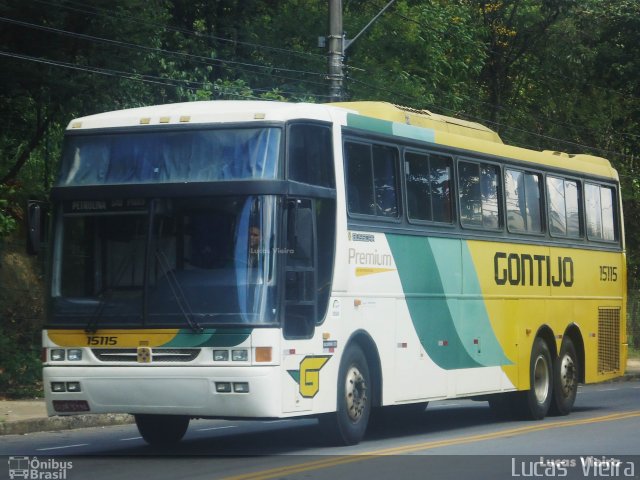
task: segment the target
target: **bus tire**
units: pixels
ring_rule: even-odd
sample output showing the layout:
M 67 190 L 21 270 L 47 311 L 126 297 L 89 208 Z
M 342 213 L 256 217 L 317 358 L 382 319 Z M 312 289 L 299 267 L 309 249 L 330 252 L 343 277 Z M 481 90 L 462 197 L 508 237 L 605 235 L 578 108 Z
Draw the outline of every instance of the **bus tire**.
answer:
M 371 378 L 366 358 L 360 347 L 356 345 L 351 345 L 345 351 L 340 364 L 338 377 L 337 392 L 337 412 L 323 415 L 319 419 L 321 428 L 326 439 L 333 444 L 342 445 L 354 445 L 361 441 L 366 431 L 371 411 Z
M 560 352 L 554 363 L 554 383 L 552 401 L 550 411 L 551 415 L 568 415 L 572 410 L 577 394 L 580 367 L 575 347 L 572 341 L 569 337 L 564 337 L 561 345 Z
M 551 356 L 549 349 L 545 341 L 541 337 L 537 337 L 533 343 L 530 361 L 530 389 L 524 392 L 520 392 L 516 398 L 516 413 L 523 418 L 533 420 L 540 420 L 544 418 L 548 412 L 552 401 L 553 391 L 553 368 Z
M 152 446 L 163 447 L 174 445 L 182 439 L 188 428 L 190 420 L 189 416 L 148 414 L 134 414 L 136 424 L 139 431 L 144 440 Z

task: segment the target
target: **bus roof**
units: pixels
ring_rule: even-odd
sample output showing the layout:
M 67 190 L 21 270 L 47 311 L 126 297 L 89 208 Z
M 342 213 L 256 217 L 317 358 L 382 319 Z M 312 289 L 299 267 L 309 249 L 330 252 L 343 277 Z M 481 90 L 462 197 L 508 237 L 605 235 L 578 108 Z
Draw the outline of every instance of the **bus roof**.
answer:
M 190 102 L 143 107 L 107 112 L 74 119 L 68 125 L 68 130 L 79 130 L 124 127 L 142 127 L 146 125 L 170 125 L 208 123 L 225 123 L 259 121 L 283 121 L 300 118 L 338 123 L 356 128 L 420 140 L 464 150 L 514 159 L 533 164 L 617 179 L 617 174 L 607 159 L 583 154 L 571 155 L 566 153 L 549 151 L 537 151 L 504 144 L 497 133 L 481 124 L 440 115 L 424 110 L 416 110 L 383 102 L 351 102 L 324 104 L 294 103 L 238 100 L 234 101 L 210 101 Z
M 256 121 L 264 120 L 281 121 L 297 118 L 303 118 L 327 121 L 332 121 L 331 109 L 325 105 L 302 103 L 291 103 L 267 101 L 223 101 L 201 101 L 149 106 L 107 112 L 74 119 L 68 125 L 68 130 L 76 130 L 153 125 L 166 125 L 208 123 L 226 123 Z

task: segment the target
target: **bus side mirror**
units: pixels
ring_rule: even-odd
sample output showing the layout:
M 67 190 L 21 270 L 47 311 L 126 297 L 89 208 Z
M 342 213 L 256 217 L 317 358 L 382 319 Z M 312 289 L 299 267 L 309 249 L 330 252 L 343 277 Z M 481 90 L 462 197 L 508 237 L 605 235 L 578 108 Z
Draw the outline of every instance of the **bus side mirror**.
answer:
M 44 202 L 36 200 L 28 200 L 27 207 L 27 246 L 26 244 L 27 253 L 31 255 L 38 255 L 41 249 L 41 245 L 45 240 L 44 236 L 45 228 L 47 204 Z

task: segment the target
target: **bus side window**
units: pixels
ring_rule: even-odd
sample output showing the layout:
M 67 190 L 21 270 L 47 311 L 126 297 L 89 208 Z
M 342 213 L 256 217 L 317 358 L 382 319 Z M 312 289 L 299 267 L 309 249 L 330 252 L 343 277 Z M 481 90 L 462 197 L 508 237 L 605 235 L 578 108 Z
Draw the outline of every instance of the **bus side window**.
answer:
M 288 178 L 295 181 L 330 188 L 335 188 L 335 178 L 333 164 L 333 153 L 332 132 L 330 127 L 322 125 L 308 124 L 292 124 L 289 130 L 288 169 Z
M 540 179 L 538 174 L 531 173 L 527 173 L 517 170 L 507 169 L 505 172 L 505 191 L 507 215 L 507 225 L 510 232 L 523 232 L 540 233 L 542 228 L 540 202 Z
M 347 142 L 345 145 L 345 156 L 347 167 L 346 171 L 347 183 L 348 211 L 351 213 L 371 215 L 375 213 L 374 208 L 373 172 L 371 164 L 371 146 L 359 143 Z
M 615 241 L 617 236 L 615 230 L 614 193 L 612 188 L 586 183 L 585 186 L 585 201 L 587 228 L 587 233 L 590 240 L 611 241 Z
M 380 216 L 396 218 L 399 212 L 398 206 L 397 185 L 397 149 L 389 147 L 373 145 L 373 167 L 375 190 L 375 214 Z
M 452 219 L 450 181 L 451 177 L 452 161 L 450 157 L 424 153 L 409 152 L 405 154 L 405 175 L 407 188 L 408 216 L 411 220 L 451 223 Z
M 430 192 L 429 172 L 428 155 L 420 153 L 408 152 L 405 155 L 405 173 L 407 190 L 408 210 L 408 214 L 409 218 L 417 220 L 432 220 L 430 205 L 431 191 Z
M 372 145 L 363 143 L 345 142 L 345 151 L 348 213 L 393 218 L 397 218 L 399 214 L 398 199 L 398 152 L 396 148 L 382 145 Z
M 459 161 L 458 182 L 462 226 L 497 229 L 502 227 L 499 197 L 501 189 L 500 184 L 499 167 L 489 164 Z
M 560 178 L 551 176 L 547 176 L 546 183 L 549 202 L 549 230 L 552 236 L 577 238 L 582 236 L 582 227 L 580 217 L 580 200 L 579 195 L 578 182 L 574 180 L 567 180 Z

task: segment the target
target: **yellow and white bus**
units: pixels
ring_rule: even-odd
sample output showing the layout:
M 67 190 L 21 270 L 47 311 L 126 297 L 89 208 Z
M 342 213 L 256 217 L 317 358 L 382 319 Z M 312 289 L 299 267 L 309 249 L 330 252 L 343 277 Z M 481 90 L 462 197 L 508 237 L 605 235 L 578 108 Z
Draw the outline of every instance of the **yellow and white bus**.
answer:
M 156 106 L 105 113 L 73 120 L 67 129 L 59 178 L 51 194 L 54 207 L 49 320 L 43 333 L 45 390 L 49 415 L 132 413 L 144 439 L 153 445 L 180 441 L 192 418 L 275 418 L 317 416 L 326 434 L 344 445 L 362 440 L 372 409 L 394 407 L 417 412 L 432 400 L 475 397 L 533 419 L 571 412 L 579 384 L 608 380 L 623 373 L 626 358 L 625 307 L 626 276 L 620 189 L 617 174 L 606 159 L 547 151 L 541 152 L 505 145 L 496 133 L 478 124 L 374 102 L 323 105 L 244 101 L 212 101 Z

